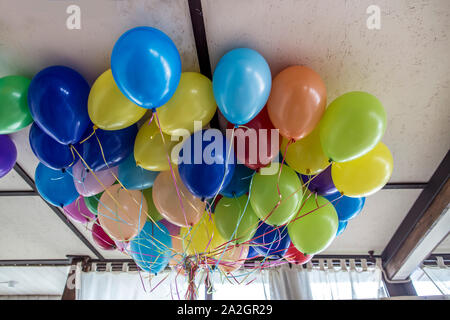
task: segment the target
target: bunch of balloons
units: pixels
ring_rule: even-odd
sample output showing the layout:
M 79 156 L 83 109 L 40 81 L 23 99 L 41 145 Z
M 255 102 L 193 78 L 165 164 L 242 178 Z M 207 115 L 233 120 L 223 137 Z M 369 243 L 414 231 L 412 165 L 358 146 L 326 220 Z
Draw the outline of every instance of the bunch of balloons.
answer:
M 339 97 L 327 106 L 325 84 L 317 73 L 305 66 L 289 66 L 273 78 L 268 64 L 261 54 L 252 49 L 240 48 L 226 53 L 216 66 L 212 80 L 196 72 L 181 72 L 181 60 L 177 48 L 169 37 L 159 30 L 149 27 L 138 27 L 125 32 L 115 43 L 111 57 L 111 68 L 100 75 L 91 87 L 77 71 L 64 66 L 53 66 L 43 69 L 30 80 L 19 76 L 0 78 L 0 134 L 9 134 L 32 124 L 29 136 L 31 148 L 40 162 L 35 175 L 37 190 L 46 201 L 61 208 L 71 220 L 85 224 L 92 223 L 93 240 L 101 248 L 107 250 L 117 249 L 133 258 L 142 270 L 156 274 L 168 265 L 179 272 L 190 275 L 200 266 L 215 267 L 225 273 L 236 271 L 248 260 L 258 257 L 274 262 L 304 264 L 328 246 L 362 210 L 366 197 L 381 189 L 390 178 L 393 167 L 392 154 L 381 141 L 386 127 L 386 113 L 379 100 L 366 92 L 350 92 Z M 7 135 L 1 137 L 0 178 L 10 170 L 16 160 L 16 149 Z M 217 109 L 228 122 L 226 135 L 220 130 L 207 128 Z M 255 140 L 244 140 L 243 148 L 239 147 L 238 134 L 254 134 Z M 271 174 L 264 170 L 271 167 L 275 168 Z

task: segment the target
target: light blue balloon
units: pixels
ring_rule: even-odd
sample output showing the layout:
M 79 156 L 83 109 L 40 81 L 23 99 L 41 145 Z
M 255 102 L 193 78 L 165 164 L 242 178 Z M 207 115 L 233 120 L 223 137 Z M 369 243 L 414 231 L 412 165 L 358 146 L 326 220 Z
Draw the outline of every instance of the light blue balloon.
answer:
M 254 50 L 246 48 L 240 48 L 227 52 L 221 59 L 217 65 L 213 77 L 213 89 L 216 102 L 221 112 L 230 123 L 237 125 L 245 124 L 252 120 L 261 110 L 267 102 L 270 93 L 272 80 L 270 69 L 268 64 L 262 55 Z
M 138 235 L 130 241 L 130 253 L 133 259 L 142 270 L 152 273 L 157 273 L 163 270 L 167 265 L 171 256 L 172 241 L 168 230 L 162 223 L 158 222 L 156 224 L 148 220 Z
M 339 221 L 337 232 L 336 231 L 336 236 L 338 236 L 343 233 L 343 232 L 346 228 L 348 223 L 348 221 Z
M 228 198 L 239 197 L 250 191 L 249 190 L 249 186 L 255 171 L 249 168 L 242 164 L 237 164 L 230 182 L 226 187 L 221 190 L 220 194 Z
M 35 181 L 37 190 L 43 199 L 55 206 L 63 207 L 75 201 L 79 196 L 74 184 L 70 168 L 65 171 L 52 169 L 39 162 L 35 172 Z
M 114 46 L 111 57 L 111 68 L 114 80 L 123 94 L 136 104 L 144 108 L 151 109 L 159 107 L 165 104 L 173 95 L 179 83 L 181 75 L 181 61 L 179 53 L 174 43 L 166 34 L 159 30 L 154 28 L 142 26 L 134 28 L 124 33 L 117 41 Z
M 126 189 L 135 190 L 140 190 L 147 189 L 153 186 L 154 181 L 159 173 L 160 172 L 150 171 L 146 170 L 141 167 L 136 165 L 133 152 L 128 158 L 118 166 L 118 175 L 119 181 L 123 184 Z

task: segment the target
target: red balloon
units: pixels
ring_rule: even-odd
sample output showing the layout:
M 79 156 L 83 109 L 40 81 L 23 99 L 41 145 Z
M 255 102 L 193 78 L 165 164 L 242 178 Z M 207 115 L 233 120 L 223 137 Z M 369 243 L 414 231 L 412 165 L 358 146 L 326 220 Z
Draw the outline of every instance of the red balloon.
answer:
M 265 106 L 256 117 L 243 126 L 247 127 L 236 128 L 235 130 L 234 149 L 239 161 L 251 169 L 257 170 L 270 164 L 271 161 L 278 155 L 281 144 L 281 138 L 277 130 L 276 136 L 272 136 L 275 131 L 271 131 L 275 128 L 270 120 L 267 110 Z M 229 130 L 235 126 L 228 122 L 227 127 Z M 278 143 L 277 145 L 272 147 L 272 140 Z M 254 130 L 254 133 L 248 132 L 248 128 Z M 244 135 L 247 135 L 244 140 Z M 260 129 L 265 129 L 264 131 Z
M 310 261 L 313 257 L 313 255 L 306 255 L 306 256 L 295 247 L 292 242 L 291 242 L 289 247 L 284 256 L 285 259 L 289 262 L 294 264 L 301 265 L 306 263 Z
M 112 250 L 116 249 L 116 247 L 115 243 L 106 233 L 100 225 L 98 221 L 95 221 L 92 227 L 92 234 L 94 242 L 101 248 L 105 250 Z

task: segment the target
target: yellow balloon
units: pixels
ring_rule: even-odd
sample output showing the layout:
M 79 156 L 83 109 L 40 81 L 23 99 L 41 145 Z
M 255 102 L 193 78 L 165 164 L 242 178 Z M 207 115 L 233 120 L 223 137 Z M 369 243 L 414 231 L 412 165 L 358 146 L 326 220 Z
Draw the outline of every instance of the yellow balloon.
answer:
M 164 105 L 157 110 L 160 125 L 163 132 L 170 135 L 183 135 L 185 129 L 192 133 L 194 132 L 194 121 L 202 121 L 202 127 L 208 124 L 214 115 L 216 108 L 216 103 L 214 98 L 211 80 L 199 73 L 193 72 L 183 72 L 179 84 L 172 98 Z
M 176 141 L 171 141 L 171 137 L 163 133 L 164 137 L 164 143 L 159 129 L 155 123 L 154 118 L 150 125 L 148 123 L 144 123 L 141 128 L 140 128 L 136 137 L 134 148 L 134 155 L 137 165 L 147 170 L 156 171 L 165 171 L 170 169 L 167 154 L 170 158 L 172 149 L 178 142 Z
M 216 248 L 225 243 L 227 241 L 222 238 L 219 232 L 216 227 L 214 219 L 214 215 L 209 216 L 209 214 L 205 212 L 201 220 L 192 227 L 188 228 L 183 227 L 180 232 L 180 236 L 183 240 L 183 248 L 188 255 L 193 255 L 203 253 L 207 255 L 212 256 L 217 255 L 221 250 Z M 217 253 L 214 252 L 217 250 Z
M 356 159 L 346 162 L 338 163 L 333 161 L 331 173 L 333 182 L 340 193 L 346 196 L 353 197 L 361 197 L 371 195 L 381 189 L 389 180 L 391 176 L 393 168 L 393 158 L 391 153 L 385 144 L 379 142 L 371 151 Z
M 99 76 L 91 88 L 88 100 L 88 111 L 91 121 L 98 127 L 105 130 L 117 130 L 125 128 L 135 123 L 145 115 L 147 109 L 138 106 L 124 96 L 115 83 L 112 75 L 111 68 Z
M 318 125 L 309 135 L 289 145 L 287 151 L 286 151 L 286 147 L 289 140 L 284 137 L 280 149 L 282 156 L 286 152 L 285 161 L 291 168 L 300 173 L 306 175 L 314 175 L 319 173 L 325 169 L 329 165 L 328 158 L 323 151 L 321 146 Z

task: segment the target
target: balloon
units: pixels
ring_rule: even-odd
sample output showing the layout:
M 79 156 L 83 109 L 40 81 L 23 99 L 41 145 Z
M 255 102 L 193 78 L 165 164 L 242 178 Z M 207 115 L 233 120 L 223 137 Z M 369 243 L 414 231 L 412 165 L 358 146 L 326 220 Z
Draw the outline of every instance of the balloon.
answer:
M 228 241 L 235 239 L 233 242 L 238 244 L 246 242 L 252 238 L 256 230 L 258 223 L 258 218 L 251 207 L 247 195 L 243 195 L 238 198 L 229 198 L 223 197 L 218 203 L 215 209 L 215 222 L 218 230 L 222 237 Z
M 220 110 L 227 120 L 233 124 L 240 125 L 247 123 L 255 117 L 259 113 L 266 103 L 270 93 L 272 79 L 269 66 L 263 56 L 256 51 L 246 48 L 239 48 L 230 51 L 223 56 L 218 63 L 215 69 L 213 77 L 213 86 L 214 96 Z
M 133 125 L 124 129 L 113 131 L 106 131 L 101 129 L 97 129 L 94 136 L 91 137 L 82 143 L 83 151 L 83 158 L 91 170 L 95 172 L 107 169 L 109 167 L 113 167 L 119 164 L 127 158 L 133 151 L 134 140 L 138 131 L 136 125 Z
M 236 246 L 230 249 L 227 249 L 221 257 L 218 267 L 225 273 L 230 273 L 235 271 L 239 269 L 245 262 L 248 255 L 249 247 L 247 246 Z
M 5 135 L 0 135 L 0 178 L 1 178 L 10 172 L 14 166 L 16 162 L 17 158 L 17 150 L 14 143 L 9 136 Z
M 284 256 L 287 249 L 291 241 L 288 234 L 287 228 L 286 226 L 280 227 L 277 229 L 261 221 L 254 236 L 252 241 L 254 249 L 261 255 L 267 258 L 273 256 L 279 257 L 280 258 Z
M 218 193 L 230 183 L 234 172 L 235 163 L 233 150 L 229 143 L 219 130 L 215 129 L 209 129 L 196 132 L 187 140 L 183 144 L 180 154 L 178 169 L 181 179 L 189 191 L 194 195 L 200 198 L 210 198 Z
M 338 229 L 336 233 L 336 237 L 343 233 L 343 232 L 346 228 L 348 223 L 348 221 L 339 221 L 338 228 Z
M 114 183 L 118 174 L 118 168 L 116 167 L 109 169 L 93 173 L 87 169 L 83 164 L 80 159 L 73 167 L 72 171 L 73 173 L 73 179 L 77 192 L 85 197 L 89 197 L 97 194 L 103 191 Z
M 391 176 L 393 168 L 393 160 L 392 155 L 387 146 L 381 142 L 376 145 L 374 149 L 361 157 L 344 163 L 332 163 L 332 179 L 337 189 L 340 193 L 350 197 L 361 197 L 371 195 L 380 190 L 389 180 Z
M 251 180 L 255 172 L 247 167 L 241 164 L 237 164 L 230 182 L 226 187 L 221 190 L 221 194 L 226 197 L 231 198 L 235 197 L 239 197 L 247 193 L 248 193 L 250 185 Z
M 39 160 L 39 161 L 48 167 L 57 170 L 67 168 L 74 164 L 78 158 L 77 153 L 71 150 L 70 146 L 62 144 L 55 140 L 38 127 L 37 123 L 33 123 L 29 133 L 29 140 L 31 148 L 33 152 Z
M 358 215 L 364 207 L 365 201 L 365 197 L 358 198 L 343 196 L 338 192 L 332 194 L 324 197 L 332 203 L 336 210 L 340 222 L 341 221 L 346 221 L 352 219 Z
M 298 250 L 305 254 L 313 255 L 322 251 L 328 247 L 335 237 L 338 229 L 339 220 L 336 211 L 329 201 L 323 197 L 311 195 L 306 201 L 300 211 L 298 216 L 300 218 L 288 224 L 288 232 L 293 243 Z
M 159 222 L 154 223 L 148 220 L 138 235 L 130 244 L 130 252 L 132 257 L 136 263 L 142 270 L 153 273 L 157 273 L 163 270 L 168 264 L 171 254 L 171 249 L 172 245 L 171 238 L 165 226 Z
M 91 122 L 90 121 L 87 109 L 87 103 L 90 88 L 85 79 L 77 72 L 70 68 L 62 66 L 53 66 L 44 69 L 34 76 L 30 84 L 28 91 L 28 104 L 34 120 L 44 132 L 60 143 L 65 144 L 74 144 L 79 141 Z
M 291 242 L 284 256 L 285 259 L 290 263 L 297 264 L 295 265 L 300 265 L 304 264 L 308 262 L 312 259 L 313 255 L 305 255 L 301 252 L 296 249 L 292 242 Z
M 180 227 L 175 225 L 171 223 L 167 220 L 165 219 L 161 219 L 159 222 L 164 225 L 167 229 L 168 231 L 171 236 L 178 236 L 180 233 Z
M 24 128 L 33 122 L 29 109 L 27 99 L 27 93 L 31 80 L 25 77 L 19 76 L 7 76 L 0 79 L 0 135 L 16 132 Z
M 122 241 L 128 241 L 136 236 L 142 229 L 146 220 L 147 204 L 145 199 L 140 191 L 123 189 L 120 185 L 116 184 L 106 189 L 100 199 L 98 207 L 98 218 L 102 226 L 112 239 Z
M 267 108 L 263 108 L 253 119 L 242 127 L 235 129 L 234 133 L 235 137 L 234 142 L 234 147 L 238 160 L 246 166 L 254 170 L 267 166 L 278 154 L 278 152 L 281 142 L 280 136 L 268 117 Z M 232 129 L 235 125 L 228 123 L 227 128 Z
M 135 140 L 134 149 L 134 155 L 137 165 L 147 170 L 156 171 L 165 171 L 170 169 L 170 168 L 167 156 L 171 157 L 172 148 L 179 142 L 175 141 L 171 141 L 171 137 L 163 133 L 164 139 L 164 143 L 160 132 L 154 120 L 150 125 L 144 123 L 144 125 L 140 128 Z
M 89 197 L 84 197 L 84 201 L 86 206 L 89 210 L 89 211 L 95 215 L 99 214 L 98 213 L 98 204 L 103 192 L 100 193 Z
M 60 170 L 55 170 L 47 167 L 40 162 L 36 168 L 35 175 L 36 188 L 43 199 L 55 206 L 63 207 L 70 204 L 77 199 L 79 195 L 76 189 L 69 169 L 64 171 Z
M 224 197 L 220 194 L 218 194 L 215 198 L 211 198 L 206 200 L 207 204 L 206 205 L 206 210 L 209 212 L 214 213 L 217 205 L 217 203 Z
M 130 242 L 116 241 L 114 241 L 115 245 L 117 250 L 123 253 L 125 253 L 129 252 L 130 248 Z
M 259 253 L 255 250 L 253 246 L 247 246 L 249 247 L 248 256 L 247 254 L 247 259 L 255 258 L 255 257 L 259 256 Z
M 288 166 L 280 164 L 281 173 L 279 183 L 279 189 L 282 197 L 281 204 L 273 211 L 280 199 L 277 186 L 279 171 L 271 175 L 263 175 L 260 173 L 255 174 L 253 177 L 252 187 L 250 193 L 250 203 L 256 215 L 270 225 L 282 225 L 286 223 L 297 213 L 303 194 L 303 189 L 300 180 L 295 172 Z
M 331 165 L 323 171 L 315 176 L 309 176 L 303 175 L 301 176 L 303 181 L 311 192 L 316 193 L 319 195 L 324 196 L 332 194 L 338 191 L 337 190 L 333 182 L 331 174 Z
M 143 190 L 143 194 L 145 199 L 146 199 L 148 210 L 147 208 L 147 213 L 151 218 L 151 220 L 147 215 L 147 219 L 151 221 L 152 218 L 154 222 L 156 222 L 162 219 L 164 219 L 163 218 L 158 211 L 155 206 L 153 199 L 153 191 L 152 187 L 147 189 Z M 166 227 L 168 227 L 167 224 Z
M 75 200 L 75 201 L 68 205 L 63 208 L 64 213 L 70 218 L 75 221 L 78 222 L 85 224 L 95 219 L 95 215 L 88 209 L 84 201 L 82 195 Z
M 115 243 L 108 235 L 103 229 L 100 225 L 98 221 L 96 221 L 92 226 L 92 231 L 91 229 L 93 239 L 96 244 L 101 248 L 105 250 L 112 250 L 116 249 L 116 245 Z
M 183 253 L 183 241 L 177 237 L 172 237 L 171 240 L 172 240 L 172 244 L 171 257 L 169 263 L 170 266 L 175 268 L 178 269 L 182 267 L 181 264 L 182 263 L 184 258 Z
M 162 108 L 158 110 L 159 123 L 163 132 L 169 135 L 178 135 L 182 136 L 187 129 L 190 133 L 194 133 L 194 121 L 201 121 L 202 126 L 207 125 L 213 117 L 216 110 L 216 104 L 213 93 L 211 80 L 199 73 L 195 72 L 182 72 L 180 82 L 173 96 Z
M 174 167 L 175 180 L 180 194 L 182 206 L 180 204 L 180 200 L 178 197 L 177 189 L 175 187 L 171 171 L 165 171 L 160 173 L 155 180 L 152 193 L 154 203 L 159 213 L 170 222 L 178 226 L 183 227 L 192 226 L 198 222 L 205 211 L 206 203 L 192 195 L 183 184 L 179 176 L 177 168 Z
M 364 92 L 350 92 L 339 97 L 330 104 L 320 124 L 320 138 L 322 147 L 325 154 L 332 160 L 336 162 L 346 162 L 358 158 L 372 150 L 382 138 L 386 128 L 386 113 L 380 101 L 372 95 Z
M 283 70 L 274 78 L 271 92 L 267 104 L 269 116 L 274 126 L 280 130 L 280 134 L 289 139 L 299 140 L 310 134 L 319 122 L 326 108 L 326 88 L 324 83 L 320 76 L 310 68 L 303 66 L 292 66 Z
M 180 238 L 184 239 L 183 242 L 183 248 L 187 255 L 194 255 L 202 253 L 209 255 L 220 257 L 221 252 L 217 248 L 227 241 L 222 238 L 216 227 L 214 219 L 214 215 L 210 215 L 205 212 L 200 221 L 190 228 L 182 227 L 180 233 Z
M 169 37 L 158 29 L 143 26 L 134 28 L 126 32 L 117 40 L 112 51 L 111 60 L 111 68 L 114 79 L 121 92 L 129 99 L 139 106 L 149 109 L 157 108 L 165 104 L 173 95 L 179 83 L 181 75 L 181 61 L 179 53 L 175 45 Z
M 121 163 L 118 168 L 118 176 L 119 180 L 123 185 L 126 189 L 135 190 L 139 190 L 146 189 L 152 187 L 155 179 L 159 172 L 151 171 L 146 170 L 141 167 L 137 166 L 134 159 L 134 155 L 132 152 L 126 159 L 126 160 Z
M 329 164 L 328 158 L 323 151 L 320 142 L 319 130 L 316 128 L 307 136 L 288 145 L 288 140 L 284 137 L 280 150 L 283 156 L 285 153 L 285 160 L 290 167 L 301 174 L 308 175 L 314 175 L 323 171 Z
M 93 85 L 89 94 L 88 103 L 88 111 L 91 121 L 98 127 L 105 130 L 117 130 L 125 128 L 135 123 L 144 116 L 147 110 L 138 106 L 124 96 L 115 83 L 113 77 L 111 70 L 109 69 L 99 76 Z

